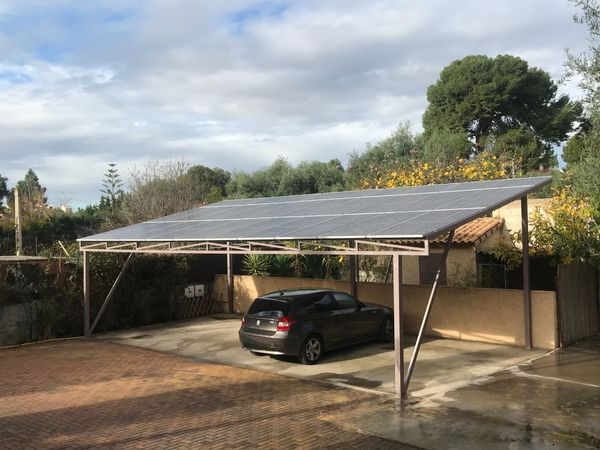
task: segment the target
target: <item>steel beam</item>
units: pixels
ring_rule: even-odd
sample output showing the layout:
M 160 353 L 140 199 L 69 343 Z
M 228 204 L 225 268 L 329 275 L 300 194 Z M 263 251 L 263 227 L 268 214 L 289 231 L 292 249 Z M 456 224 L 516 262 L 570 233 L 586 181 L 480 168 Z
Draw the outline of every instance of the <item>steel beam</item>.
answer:
M 317 250 L 312 250 L 313 251 L 320 251 L 319 249 L 324 247 L 330 249 L 334 251 L 343 252 L 352 252 L 354 249 L 351 247 L 347 247 L 339 245 L 327 243 L 328 242 L 310 241 L 298 241 L 299 249 L 301 250 L 303 246 L 308 247 L 317 248 Z
M 227 252 L 226 256 L 227 260 L 227 283 L 228 303 L 228 307 L 229 313 L 234 313 L 234 282 L 232 270 L 232 255 L 229 249 L 229 243 L 227 243 Z
M 282 244 L 278 244 L 258 242 L 250 242 L 250 248 L 253 252 L 255 247 L 263 247 L 282 251 L 283 252 L 292 252 L 292 254 L 297 254 L 302 251 L 298 248 L 290 247 Z
M 126 243 L 109 241 L 89 243 L 80 242 L 80 251 L 114 253 L 164 254 L 206 254 L 219 255 L 236 254 L 240 255 L 249 254 L 331 255 L 391 255 L 395 253 L 406 255 L 429 255 L 429 249 L 428 244 L 411 246 L 390 244 L 383 242 L 356 241 L 352 247 L 344 247 L 337 245 L 325 243 L 305 242 L 299 241 L 299 246 L 321 247 L 326 249 L 310 250 L 306 249 L 289 247 L 285 245 L 286 241 L 263 242 L 259 241 L 247 241 L 243 243 L 199 242 L 179 241 L 151 242 L 139 241 Z M 262 248 L 256 251 L 256 247 Z
M 526 195 L 521 198 L 521 215 L 522 237 L 522 246 L 523 256 L 522 260 L 523 270 L 523 289 L 524 311 L 524 324 L 525 346 L 528 350 L 532 348 L 531 315 L 531 301 L 529 255 L 529 247 L 528 206 L 527 197 Z
M 420 348 L 422 339 L 431 311 L 432 306 L 436 295 L 440 277 L 446 261 L 454 235 L 454 230 L 451 230 L 448 237 L 445 247 L 436 275 L 430 294 L 429 298 L 423 317 L 415 345 L 411 357 L 404 382 L 405 389 L 408 390 L 408 388 L 416 362 Z
M 84 251 L 83 254 L 83 275 L 84 313 L 84 337 L 91 337 L 90 328 L 90 285 L 89 262 L 89 256 L 88 252 Z
M 400 255 L 393 254 L 393 291 L 394 335 L 395 387 L 397 401 L 401 404 L 407 397 L 407 387 L 404 381 L 404 341 L 402 291 L 402 260 Z
M 135 248 L 137 247 L 137 243 L 135 242 L 129 242 L 125 243 L 119 244 L 113 246 L 109 246 L 107 243 L 107 248 L 112 250 L 113 249 L 118 249 L 130 247 L 132 247 L 128 249 L 131 250 L 131 248 Z
M 172 248 L 171 247 L 171 243 L 169 242 L 163 242 L 159 243 L 146 245 L 140 244 L 136 244 L 135 248 L 139 248 L 145 250 L 153 249 L 162 247 L 166 247 L 168 249 Z
M 135 249 L 127 248 L 109 249 L 93 247 L 83 247 L 79 250 L 83 252 L 118 253 L 154 254 L 159 255 L 194 254 L 217 255 L 225 255 L 229 254 L 236 255 L 256 254 L 275 255 L 279 254 L 296 255 L 330 255 L 334 256 L 351 255 L 367 256 L 390 255 L 395 254 L 411 256 L 426 256 L 430 253 L 424 249 L 410 251 L 406 250 L 388 250 L 384 249 L 378 250 L 356 250 L 352 249 L 344 251 L 338 250 L 300 250 L 291 248 L 288 250 L 265 250 L 243 249 L 236 250 L 236 247 L 231 247 L 229 252 L 225 249 L 212 249 L 208 248 L 200 249 L 196 247 L 207 245 L 199 243 L 181 246 L 173 246 L 169 249 L 143 248 L 139 247 Z
M 406 244 L 395 244 L 387 242 L 370 241 L 358 240 L 353 241 L 358 245 L 374 246 L 387 249 L 391 251 L 405 251 L 410 252 L 405 254 L 421 253 L 425 252 L 427 255 L 429 250 L 429 240 L 415 240 L 415 243 L 419 242 L 423 246 L 413 246 Z
M 112 297 L 124 274 L 133 256 L 133 253 L 130 253 L 125 262 L 113 284 L 102 305 L 96 317 L 89 330 L 89 335 L 93 334 L 94 330 Z
M 209 249 L 191 249 L 189 248 L 181 249 L 174 247 L 168 250 L 148 249 L 117 249 L 113 250 L 109 249 L 97 249 L 83 248 L 82 251 L 105 253 L 127 253 L 165 255 L 190 254 L 219 255 L 225 255 L 229 254 L 236 255 L 256 254 L 273 255 L 283 254 L 292 255 L 328 255 L 335 256 L 352 255 L 367 256 L 390 255 L 395 254 L 411 256 L 426 256 L 429 254 L 423 251 L 416 252 L 379 250 L 381 251 L 368 251 L 364 250 L 352 251 L 327 251 L 293 250 L 295 249 L 277 251 L 275 250 L 253 250 L 249 249 L 239 250 L 230 250 L 228 253 L 225 249 L 221 250 Z
M 349 274 L 350 288 L 352 297 L 357 298 L 357 268 L 358 262 L 357 260 L 358 256 L 353 254 L 349 256 Z M 355 245 L 353 241 L 349 241 L 348 245 L 350 249 Z

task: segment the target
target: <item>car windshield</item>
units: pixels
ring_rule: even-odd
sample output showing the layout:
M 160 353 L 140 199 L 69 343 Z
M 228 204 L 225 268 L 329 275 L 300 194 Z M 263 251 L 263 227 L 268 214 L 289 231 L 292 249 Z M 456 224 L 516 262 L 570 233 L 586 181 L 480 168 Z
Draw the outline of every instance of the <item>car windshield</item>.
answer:
M 253 303 L 248 311 L 248 315 L 249 314 L 261 317 L 271 317 L 278 318 L 283 317 L 289 314 L 291 307 L 289 303 L 281 301 L 269 299 L 261 298 L 257 298 Z

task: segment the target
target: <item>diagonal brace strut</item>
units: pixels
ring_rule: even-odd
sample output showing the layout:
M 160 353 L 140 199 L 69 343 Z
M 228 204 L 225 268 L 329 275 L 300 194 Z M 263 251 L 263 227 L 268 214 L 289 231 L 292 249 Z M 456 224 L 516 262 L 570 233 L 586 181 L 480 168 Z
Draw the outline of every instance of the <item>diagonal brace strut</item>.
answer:
M 406 395 L 408 391 L 408 388 L 416 362 L 420 348 L 422 339 L 431 311 L 432 306 L 436 295 L 442 270 L 445 265 L 446 261 L 454 235 L 455 230 L 451 230 L 447 239 L 444 250 L 429 297 L 428 303 L 425 310 L 417 338 L 405 377 L 403 387 L 405 391 L 403 394 Z
M 91 326 L 89 331 L 89 335 L 91 335 L 99 321 L 107 306 L 111 299 L 129 264 L 133 256 L 133 253 L 130 253 L 127 258 L 120 272 L 114 282 L 101 307 L 94 321 Z

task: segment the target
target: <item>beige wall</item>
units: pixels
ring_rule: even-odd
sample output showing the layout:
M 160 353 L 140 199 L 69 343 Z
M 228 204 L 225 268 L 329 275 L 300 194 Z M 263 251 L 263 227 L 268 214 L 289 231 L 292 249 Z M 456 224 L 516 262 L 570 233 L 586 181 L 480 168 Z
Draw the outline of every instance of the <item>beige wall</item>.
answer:
M 440 287 L 436 299 L 426 332 L 427 335 L 491 343 L 519 346 L 525 346 L 524 331 L 523 295 L 521 290 Z M 254 298 L 266 293 L 288 288 L 309 287 L 320 287 L 336 289 L 347 292 L 351 291 L 349 282 L 314 279 L 267 277 L 234 276 L 234 310 L 238 313 L 245 313 Z M 557 346 L 556 298 L 554 291 L 532 291 L 532 331 L 534 347 L 552 349 Z M 428 286 L 405 285 L 403 290 L 404 294 L 404 323 L 408 333 L 413 334 L 417 333 L 430 290 Z M 383 283 L 358 283 L 358 297 L 364 301 L 392 307 L 392 285 Z M 226 275 L 216 276 L 213 292 L 223 311 L 227 310 L 227 298 Z
M 446 266 L 447 284 L 452 285 L 453 279 L 458 277 L 465 278 L 468 272 L 470 276 L 477 277 L 476 256 L 474 247 L 453 247 L 448 254 Z M 419 261 L 419 257 L 411 256 L 402 256 L 402 278 L 404 284 L 420 284 Z M 444 248 L 431 248 L 430 253 L 442 253 Z
M 504 218 L 507 229 L 513 233 L 521 230 L 521 200 L 516 200 L 494 211 L 492 215 L 496 217 Z M 533 212 L 547 205 L 550 199 L 544 198 L 544 199 L 528 198 L 528 213 L 530 223 Z

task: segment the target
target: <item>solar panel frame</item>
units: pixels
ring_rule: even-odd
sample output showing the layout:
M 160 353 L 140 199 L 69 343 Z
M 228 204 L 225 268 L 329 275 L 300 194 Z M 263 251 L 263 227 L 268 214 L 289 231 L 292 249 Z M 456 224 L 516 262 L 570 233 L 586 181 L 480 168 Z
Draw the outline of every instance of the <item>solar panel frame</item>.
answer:
M 354 239 L 434 239 L 476 218 L 480 217 L 549 183 L 552 177 L 532 177 L 516 179 L 470 182 L 398 188 L 261 198 L 228 200 L 98 234 L 78 239 L 81 243 L 98 242 L 170 242 L 269 241 L 308 239 L 319 240 Z

